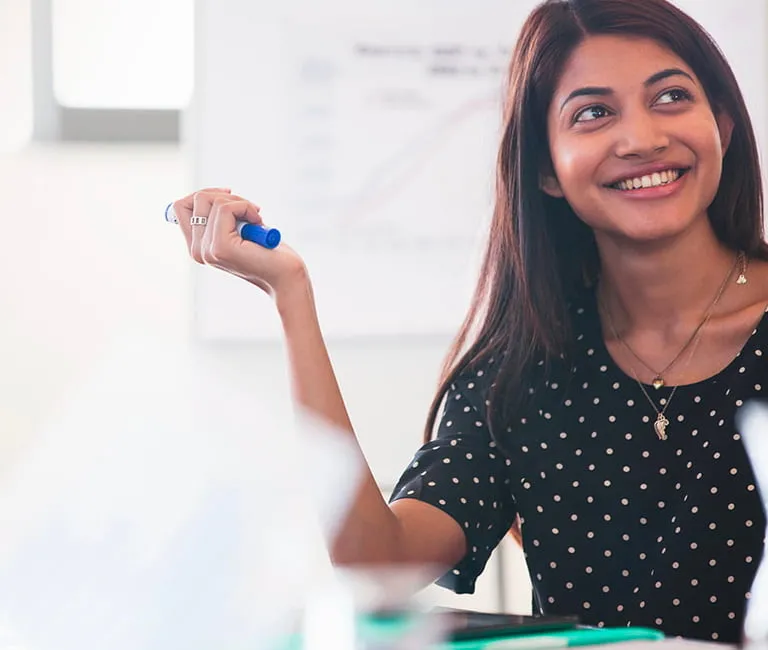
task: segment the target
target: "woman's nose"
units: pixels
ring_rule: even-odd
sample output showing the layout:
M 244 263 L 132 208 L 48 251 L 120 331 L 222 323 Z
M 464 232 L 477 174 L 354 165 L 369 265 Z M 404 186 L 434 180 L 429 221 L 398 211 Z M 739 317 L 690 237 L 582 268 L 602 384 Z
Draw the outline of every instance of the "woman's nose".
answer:
M 658 118 L 646 110 L 641 111 L 635 111 L 622 117 L 619 127 L 616 132 L 618 137 L 616 145 L 616 155 L 620 157 L 649 157 L 655 155 L 667 148 L 669 144 L 669 137 L 662 128 Z

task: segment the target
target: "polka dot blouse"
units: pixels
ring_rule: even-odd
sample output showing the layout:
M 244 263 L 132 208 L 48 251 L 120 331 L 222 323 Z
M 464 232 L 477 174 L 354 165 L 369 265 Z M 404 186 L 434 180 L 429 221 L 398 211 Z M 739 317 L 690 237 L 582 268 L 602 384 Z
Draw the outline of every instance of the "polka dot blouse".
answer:
M 604 344 L 593 293 L 573 307 L 573 327 L 577 343 L 571 366 L 552 367 L 546 377 L 531 382 L 529 407 L 509 427 L 499 447 L 491 438 L 486 422 L 486 392 L 493 378 L 493 362 L 460 378 L 450 388 L 435 439 L 421 448 L 399 481 L 391 500 L 414 497 L 443 510 L 460 524 L 466 535 L 468 553 L 439 583 L 459 593 L 470 593 L 493 550 L 520 514 L 528 569 L 543 611 L 554 614 L 578 614 L 584 623 L 601 626 L 641 625 L 659 628 L 667 634 L 733 643 L 739 640 L 750 587 L 763 552 L 766 520 L 750 466 L 734 420 L 740 406 L 768 389 L 768 315 L 764 317 L 736 359 L 717 375 L 699 383 L 679 387 L 666 412 L 668 439 L 660 440 L 652 427 L 657 415 L 635 381 L 614 364 Z M 672 389 L 646 387 L 655 400 L 667 399 Z

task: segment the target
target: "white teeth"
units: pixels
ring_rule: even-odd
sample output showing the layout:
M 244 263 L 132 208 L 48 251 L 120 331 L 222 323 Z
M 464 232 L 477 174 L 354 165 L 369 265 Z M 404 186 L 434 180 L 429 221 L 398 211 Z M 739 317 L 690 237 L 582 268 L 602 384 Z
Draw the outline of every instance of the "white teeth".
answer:
M 676 168 L 659 172 L 655 172 L 649 175 L 623 180 L 615 184 L 616 189 L 627 190 L 655 187 L 673 182 L 679 178 L 680 173 Z

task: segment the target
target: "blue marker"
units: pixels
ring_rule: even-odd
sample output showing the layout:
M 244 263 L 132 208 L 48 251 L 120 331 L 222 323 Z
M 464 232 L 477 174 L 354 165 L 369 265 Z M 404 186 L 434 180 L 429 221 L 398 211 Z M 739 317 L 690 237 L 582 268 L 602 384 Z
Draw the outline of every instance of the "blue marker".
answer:
M 281 240 L 281 234 L 279 230 L 275 228 L 269 228 L 254 224 L 238 220 L 237 225 L 238 232 L 244 240 L 250 241 L 268 249 L 273 249 L 277 247 Z M 165 210 L 165 220 L 170 223 L 178 224 L 178 219 L 173 209 L 173 204 L 169 203 Z
M 281 234 L 279 230 L 275 228 L 267 228 L 259 225 L 237 220 L 237 228 L 243 239 L 253 242 L 269 249 L 273 249 L 278 246 L 281 240 Z

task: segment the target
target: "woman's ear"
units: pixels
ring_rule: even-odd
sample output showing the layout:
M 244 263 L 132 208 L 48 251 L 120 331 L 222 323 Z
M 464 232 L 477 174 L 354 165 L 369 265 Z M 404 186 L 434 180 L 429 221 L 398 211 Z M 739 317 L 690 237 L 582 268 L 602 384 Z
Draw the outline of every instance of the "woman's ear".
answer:
M 558 180 L 553 174 L 549 173 L 543 174 L 540 175 L 539 185 L 542 191 L 554 198 L 564 198 L 564 195 Z
M 722 110 L 717 112 L 716 119 L 720 136 L 723 157 L 727 152 L 730 143 L 734 127 L 734 122 L 730 115 Z

